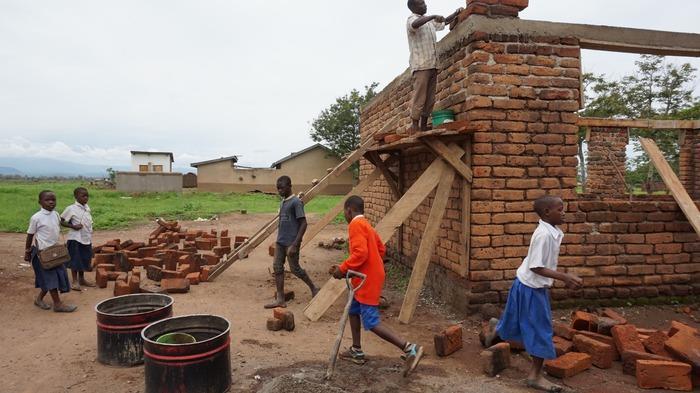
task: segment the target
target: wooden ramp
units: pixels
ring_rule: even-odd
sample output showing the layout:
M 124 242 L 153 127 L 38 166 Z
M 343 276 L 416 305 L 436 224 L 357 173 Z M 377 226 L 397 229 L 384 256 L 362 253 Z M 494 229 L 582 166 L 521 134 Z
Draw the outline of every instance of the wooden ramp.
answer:
M 640 138 L 641 145 L 649 156 L 651 161 L 688 220 L 698 235 L 700 235 L 700 211 L 664 157 L 656 144 L 653 140 L 646 138 Z

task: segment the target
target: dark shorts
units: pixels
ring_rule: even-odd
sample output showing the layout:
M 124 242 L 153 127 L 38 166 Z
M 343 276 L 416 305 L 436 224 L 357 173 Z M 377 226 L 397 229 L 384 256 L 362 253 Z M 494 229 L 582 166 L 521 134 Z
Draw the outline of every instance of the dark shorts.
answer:
M 56 289 L 63 293 L 70 291 L 70 285 L 65 266 L 63 264 L 52 269 L 46 270 L 43 269 L 39 261 L 37 249 L 32 246 L 31 257 L 31 262 L 35 275 L 35 287 L 45 291 Z
M 71 259 L 66 264 L 67 267 L 74 271 L 78 271 L 83 272 L 92 270 L 91 265 L 92 256 L 93 256 L 91 244 L 86 245 L 74 240 L 67 240 L 67 246 Z
M 349 315 L 360 315 L 363 328 L 366 330 L 370 330 L 379 325 L 380 321 L 380 315 L 378 310 L 378 306 L 374 306 L 363 304 L 354 299 L 353 300 L 349 311 Z

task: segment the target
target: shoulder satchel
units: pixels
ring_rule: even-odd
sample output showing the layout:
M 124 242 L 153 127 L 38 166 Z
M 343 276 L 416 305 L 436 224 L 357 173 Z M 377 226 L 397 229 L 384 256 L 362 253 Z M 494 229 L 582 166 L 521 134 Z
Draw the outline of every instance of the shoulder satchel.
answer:
M 71 259 L 68 250 L 67 246 L 63 243 L 58 243 L 39 251 L 38 256 L 42 269 L 47 270 L 55 268 L 67 262 Z

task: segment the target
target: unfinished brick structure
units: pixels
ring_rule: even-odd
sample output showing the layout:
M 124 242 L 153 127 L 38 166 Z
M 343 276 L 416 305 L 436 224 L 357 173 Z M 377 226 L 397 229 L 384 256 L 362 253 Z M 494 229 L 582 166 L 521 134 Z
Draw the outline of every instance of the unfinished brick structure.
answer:
M 504 303 L 515 272 L 527 252 L 530 236 L 539 218 L 532 210 L 533 200 L 546 193 L 562 196 L 567 206 L 567 223 L 562 228 L 566 233 L 558 266 L 584 278 L 584 290 L 575 293 L 558 285 L 551 292 L 555 300 L 569 297 L 602 298 L 700 294 L 700 239 L 671 196 L 628 196 L 623 181 L 628 128 L 602 125 L 590 128 L 588 194 L 578 195 L 576 189 L 580 96 L 581 48 L 700 56 L 698 35 L 634 30 L 635 36 L 620 33 L 631 29 L 518 20 L 516 12 L 527 6 L 527 0 L 488 0 L 469 2 L 458 26 L 438 43 L 439 71 L 436 109 L 453 109 L 458 121 L 468 121 L 461 135 L 451 135 L 449 140 L 466 149 L 464 161 L 474 171 L 472 184 L 459 176 L 455 178 L 425 283 L 434 294 L 459 310 L 485 303 Z M 411 87 L 408 69 L 391 83 L 363 109 L 361 119 L 363 141 L 397 116 L 400 128 L 407 128 Z M 398 142 L 377 147 L 374 151 L 401 157 L 390 169 L 398 176 L 398 192 L 405 192 L 438 156 L 420 144 L 409 145 Z M 389 256 L 410 267 L 415 259 L 435 191 L 415 210 L 389 244 Z M 690 126 L 682 139 L 680 179 L 695 200 L 700 199 L 700 134 Z M 376 224 L 399 198 L 383 177 L 364 193 L 367 217 Z M 366 177 L 375 167 L 368 161 L 361 161 L 361 174 Z M 669 46 L 683 47 L 681 52 L 663 52 Z M 627 42 L 608 42 L 616 37 Z

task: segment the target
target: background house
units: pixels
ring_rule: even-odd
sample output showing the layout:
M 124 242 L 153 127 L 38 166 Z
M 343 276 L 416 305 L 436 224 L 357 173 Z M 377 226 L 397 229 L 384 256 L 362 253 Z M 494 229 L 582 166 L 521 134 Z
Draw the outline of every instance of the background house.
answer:
M 227 192 L 256 192 L 276 193 L 276 179 L 284 174 L 291 177 L 295 192 L 303 191 L 311 187 L 313 179 L 322 179 L 327 173 L 327 169 L 334 167 L 342 161 L 332 154 L 331 150 L 320 144 L 316 144 L 307 148 L 289 155 L 271 164 L 270 168 L 251 168 L 237 165 L 238 158 L 234 156 L 194 163 L 190 166 L 197 168 L 197 188 L 204 191 Z M 328 194 L 344 195 L 352 189 L 354 182 L 352 172 L 349 170 L 333 180 L 324 192 Z
M 131 167 L 133 172 L 172 172 L 172 163 L 174 162 L 173 153 L 169 152 L 158 152 L 136 151 L 131 151 Z

